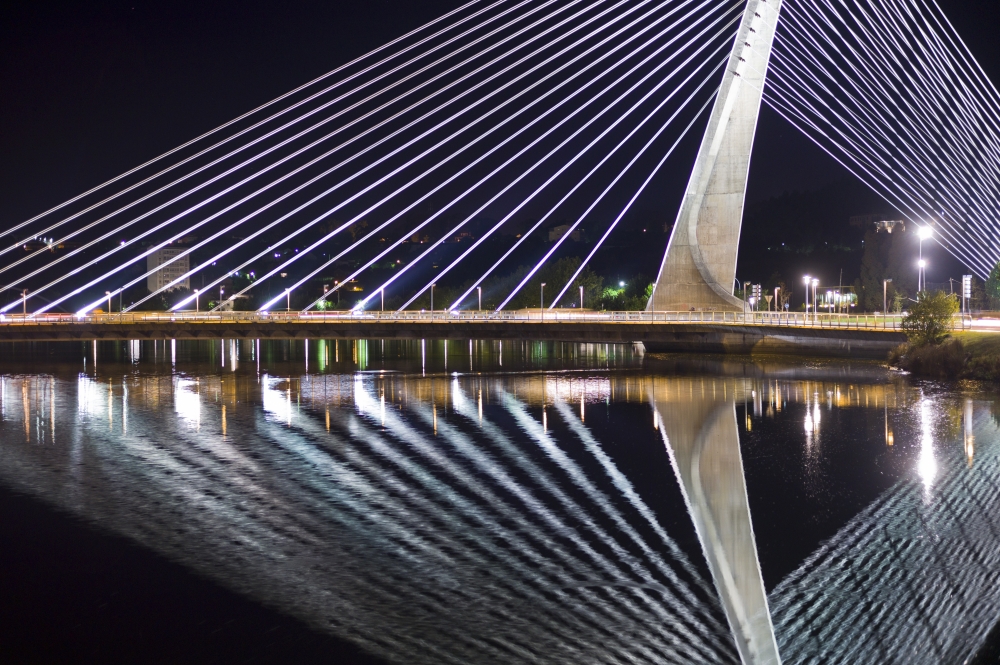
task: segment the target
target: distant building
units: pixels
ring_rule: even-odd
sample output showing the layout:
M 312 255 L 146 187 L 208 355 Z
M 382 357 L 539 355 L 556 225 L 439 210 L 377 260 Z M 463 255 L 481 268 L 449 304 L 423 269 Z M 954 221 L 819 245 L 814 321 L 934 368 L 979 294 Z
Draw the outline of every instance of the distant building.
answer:
M 905 231 L 905 222 L 901 220 L 888 220 L 884 214 L 867 214 L 863 215 L 857 215 L 849 217 L 849 226 L 865 229 L 869 229 L 873 228 L 877 232 L 884 232 L 891 233 L 895 230 Z
M 151 293 L 158 291 L 189 271 L 190 267 L 190 255 L 182 256 L 168 265 L 164 265 L 185 251 L 182 247 L 173 246 L 161 248 L 147 257 L 147 271 L 155 271 L 147 277 L 147 287 Z M 170 289 L 190 289 L 190 279 L 187 278 L 170 287 Z
M 891 233 L 895 230 L 899 230 L 901 232 L 905 232 L 905 221 L 901 220 L 883 220 L 875 223 L 876 232 L 884 232 Z
M 581 240 L 581 230 L 578 228 L 570 232 L 570 225 L 564 224 L 550 228 L 548 232 L 548 238 L 549 242 L 553 242 L 557 241 L 569 232 L 569 238 L 571 240 L 578 242 Z

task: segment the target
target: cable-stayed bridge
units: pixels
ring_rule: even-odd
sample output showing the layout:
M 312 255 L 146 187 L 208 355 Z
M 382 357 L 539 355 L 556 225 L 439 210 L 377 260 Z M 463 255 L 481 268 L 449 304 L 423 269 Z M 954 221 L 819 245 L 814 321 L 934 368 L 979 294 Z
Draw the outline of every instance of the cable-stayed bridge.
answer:
M 439 311 L 483 310 L 502 311 L 532 303 L 548 310 L 579 303 L 588 265 L 639 198 L 659 195 L 649 184 L 702 137 L 649 307 L 649 311 L 742 311 L 732 289 L 746 182 L 760 102 L 768 103 L 914 222 L 933 224 L 941 244 L 983 278 L 996 262 L 1000 97 L 938 6 L 929 0 L 836 3 L 822 0 L 723 2 L 716 0 L 477 0 L 28 220 L 10 223 L 0 238 L 1 313 L 37 316 L 62 312 L 86 316 L 103 307 L 126 313 L 150 310 L 320 310 L 425 309 L 437 285 Z M 596 239 L 586 257 L 564 263 L 573 234 L 583 227 Z M 556 221 L 566 219 L 565 229 L 540 251 L 540 234 Z

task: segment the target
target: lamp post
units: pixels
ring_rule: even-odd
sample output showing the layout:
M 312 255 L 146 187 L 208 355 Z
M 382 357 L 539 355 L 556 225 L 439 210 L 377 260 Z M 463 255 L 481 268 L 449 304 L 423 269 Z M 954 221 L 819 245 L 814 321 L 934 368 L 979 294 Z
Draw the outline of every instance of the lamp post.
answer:
M 883 279 L 883 314 L 884 316 L 888 314 L 887 301 L 887 284 L 892 282 L 892 279 Z
M 335 279 L 334 286 L 335 284 L 335 289 L 337 293 L 337 299 L 338 307 L 339 309 L 340 300 L 340 296 L 339 281 Z
M 196 313 L 200 313 L 200 304 L 199 300 L 200 298 L 199 289 L 194 289 L 194 291 L 196 298 Z
M 286 312 L 290 312 L 290 289 L 285 288 L 287 289 L 285 290 L 286 296 Z
M 582 310 L 584 306 L 584 286 L 581 285 L 579 288 L 580 294 L 580 309 Z
M 540 286 L 540 302 L 541 316 L 544 320 L 544 288 L 547 284 L 543 282 Z
M 818 278 L 813 278 L 811 284 L 812 282 L 812 289 L 813 317 L 813 321 L 815 324 L 818 320 L 817 293 L 817 289 L 819 282 Z
M 430 284 L 430 311 L 433 316 L 434 310 L 434 303 L 433 303 L 435 283 Z
M 381 302 L 381 311 L 384 311 L 384 288 L 382 288 L 381 290 L 380 288 Z
M 223 303 L 224 297 L 224 287 L 220 285 L 220 294 L 218 308 L 221 311 Z
M 933 235 L 933 229 L 929 226 L 923 226 L 918 230 L 919 244 L 919 267 L 920 269 L 918 275 L 918 293 L 926 289 L 924 270 L 926 264 L 923 259 L 922 254 L 922 245 L 924 240 L 930 239 Z
M 744 283 L 744 296 L 743 301 L 744 317 L 746 317 L 748 308 L 748 292 L 750 288 L 750 281 Z
M 478 311 L 482 311 L 482 287 L 478 285 L 477 289 L 478 295 Z
M 26 299 L 29 291 L 27 289 L 23 289 L 22 292 L 22 304 L 23 314 L 26 315 Z M 110 311 L 110 304 L 109 306 L 109 313 Z
M 110 315 L 111 305 L 112 307 L 111 298 L 111 293 L 110 291 L 106 291 L 106 295 L 108 300 L 108 312 Z
M 806 275 L 803 279 L 805 284 L 805 304 L 806 320 L 808 320 L 809 308 L 809 294 L 811 279 L 810 275 Z
M 775 312 L 780 314 L 780 302 L 779 295 L 780 287 L 775 287 L 774 292 Z M 780 316 L 779 319 L 780 321 Z

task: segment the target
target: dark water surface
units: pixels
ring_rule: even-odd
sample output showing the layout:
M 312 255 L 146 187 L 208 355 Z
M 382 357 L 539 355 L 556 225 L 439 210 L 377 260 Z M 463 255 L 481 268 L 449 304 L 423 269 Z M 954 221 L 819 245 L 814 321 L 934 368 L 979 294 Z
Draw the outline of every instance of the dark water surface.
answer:
M 0 349 L 0 651 L 3 662 L 658 663 L 736 663 L 738 656 L 677 476 L 664 419 L 704 400 L 732 401 L 760 564 L 782 660 L 787 663 L 960 663 L 975 654 L 1000 615 L 1000 448 L 993 396 L 968 387 L 921 385 L 869 363 L 645 356 L 628 346 L 453 342 L 216 342 L 73 345 Z

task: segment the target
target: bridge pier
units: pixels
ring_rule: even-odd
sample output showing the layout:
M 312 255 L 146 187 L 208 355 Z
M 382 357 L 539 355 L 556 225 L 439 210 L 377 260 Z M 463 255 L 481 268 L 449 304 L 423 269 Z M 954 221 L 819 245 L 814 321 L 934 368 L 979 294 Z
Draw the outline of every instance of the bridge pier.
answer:
M 749 0 L 669 243 L 652 296 L 647 306 L 647 311 L 685 311 L 692 310 L 741 311 L 744 303 L 733 295 L 737 257 L 748 173 L 764 83 L 782 0 Z

